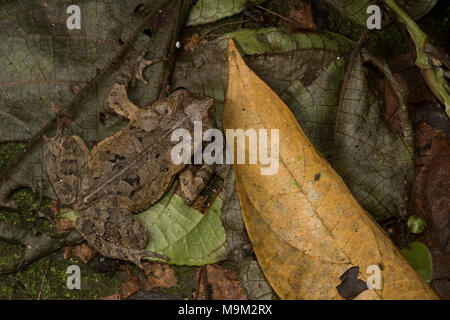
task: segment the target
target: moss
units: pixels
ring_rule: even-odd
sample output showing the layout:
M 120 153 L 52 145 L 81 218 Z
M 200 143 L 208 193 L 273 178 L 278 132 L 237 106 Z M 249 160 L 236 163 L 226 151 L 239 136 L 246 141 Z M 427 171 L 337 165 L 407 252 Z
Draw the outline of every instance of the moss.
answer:
M 0 170 L 6 167 L 23 148 L 24 147 L 24 143 L 0 143 Z
M 37 211 L 44 211 L 50 206 L 50 199 L 44 199 L 39 207 L 38 199 L 35 196 L 31 189 L 27 188 L 17 188 L 12 194 L 10 198 L 18 204 L 20 210 L 16 212 L 3 209 L 0 209 L 0 221 L 2 221 L 25 229 L 34 228 L 38 229 L 43 232 L 54 233 L 55 230 L 53 225 L 46 219 L 38 217 Z
M 367 49 L 372 53 L 383 58 L 388 59 L 399 55 L 408 52 L 410 49 L 408 37 L 407 33 L 397 24 L 394 23 L 380 30 L 371 30 L 368 38 L 366 44 Z
M 342 15 L 337 9 L 323 1 L 312 2 L 314 13 L 313 11 L 314 16 L 318 29 L 327 30 L 337 33 L 346 37 L 356 42 L 360 37 L 364 29 L 363 27 L 353 22 L 349 19 Z
M 0 241 L 0 253 L 1 251 L 0 260 L 0 270 L 5 270 L 12 269 L 14 265 L 18 262 L 24 250 L 23 246 L 16 244 L 12 244 Z M 1 286 L 0 284 L 0 288 L 1 290 Z
M 61 253 L 56 253 L 50 256 L 51 262 L 41 295 L 41 299 L 96 299 L 114 294 L 118 292 L 121 284 L 127 280 L 127 275 L 124 271 L 108 274 L 94 272 L 88 263 L 87 266 L 76 258 L 63 259 Z M 48 258 L 44 258 L 31 264 L 20 271 L 12 274 L 0 275 L 0 299 L 35 299 L 39 292 L 42 281 L 48 262 Z M 67 268 L 71 265 L 76 265 L 80 267 L 81 277 L 81 290 L 75 289 L 71 290 L 67 288 Z

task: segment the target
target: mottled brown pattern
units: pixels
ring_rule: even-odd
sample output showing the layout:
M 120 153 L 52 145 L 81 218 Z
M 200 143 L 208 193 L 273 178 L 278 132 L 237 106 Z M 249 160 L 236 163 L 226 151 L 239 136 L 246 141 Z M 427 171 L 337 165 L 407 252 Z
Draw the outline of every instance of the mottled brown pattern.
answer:
M 142 256 L 165 257 L 144 250 L 149 238 L 147 231 L 131 213 L 142 211 L 160 199 L 167 191 L 178 173 L 185 168 L 185 164 L 175 165 L 170 158 L 172 147 L 179 142 L 171 142 L 171 134 L 175 129 L 182 128 L 186 129 L 193 135 L 194 121 L 202 121 L 205 130 L 214 126 L 214 102 L 212 98 L 194 95 L 183 89 L 177 90 L 165 99 L 158 100 L 150 108 L 139 108 L 127 98 L 128 85 L 137 79 L 142 80 L 142 69 L 152 63 L 141 55 L 137 56 L 133 64 L 124 65 L 105 102 L 107 108 L 129 119 L 129 125 L 112 136 L 100 142 L 91 151 L 80 137 L 64 135 L 61 129 L 54 138 L 46 139 L 47 159 L 47 172 L 52 185 L 61 203 L 66 206 L 70 206 L 80 214 L 76 222 L 76 228 L 91 246 L 107 257 L 129 260 L 140 266 Z M 191 203 L 205 183 L 193 179 L 192 184 L 195 191 L 182 198 Z

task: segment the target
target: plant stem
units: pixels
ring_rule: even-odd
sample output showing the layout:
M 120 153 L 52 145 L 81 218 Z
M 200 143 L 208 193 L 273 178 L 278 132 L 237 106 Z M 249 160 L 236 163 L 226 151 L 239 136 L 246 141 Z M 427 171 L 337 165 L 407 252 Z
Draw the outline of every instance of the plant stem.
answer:
M 416 59 L 415 63 L 421 70 L 421 72 L 427 84 L 433 93 L 445 107 L 447 115 L 450 117 L 450 95 L 448 91 L 448 84 L 444 78 L 443 71 L 434 64 L 431 58 L 429 58 L 425 50 L 427 46 L 431 46 L 428 42 L 428 37 L 408 14 L 393 0 L 383 0 L 386 6 L 395 13 L 399 22 L 405 26 L 415 45 L 416 51 Z

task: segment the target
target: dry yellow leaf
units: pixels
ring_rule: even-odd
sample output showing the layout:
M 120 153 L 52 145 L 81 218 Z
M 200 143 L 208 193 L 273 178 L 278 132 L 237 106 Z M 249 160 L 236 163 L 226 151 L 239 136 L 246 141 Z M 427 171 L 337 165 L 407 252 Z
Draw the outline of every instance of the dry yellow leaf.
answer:
M 365 210 L 358 204 L 341 178 L 311 144 L 288 108 L 270 88 L 247 67 L 231 38 L 228 43 L 229 65 L 229 80 L 222 126 L 227 129 L 279 129 L 279 171 L 273 175 L 261 175 L 261 164 L 234 164 L 236 183 L 244 219 L 250 239 L 261 267 L 276 293 L 283 299 L 342 299 L 336 288 L 341 282 L 340 278 L 346 271 L 355 266 L 359 267 L 358 279 L 377 285 L 372 276 L 380 270 L 380 289 L 372 288 L 357 295 L 355 299 L 437 299 L 436 295 L 421 277 L 415 272 L 389 238 Z

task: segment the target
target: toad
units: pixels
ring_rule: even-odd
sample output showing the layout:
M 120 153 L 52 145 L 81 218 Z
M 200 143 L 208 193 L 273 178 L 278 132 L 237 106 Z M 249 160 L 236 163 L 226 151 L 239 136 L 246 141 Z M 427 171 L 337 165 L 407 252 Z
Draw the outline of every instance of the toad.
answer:
M 213 98 L 192 94 L 184 89 L 178 89 L 164 99 L 159 100 L 148 107 L 141 108 L 132 103 L 127 96 L 127 88 L 137 80 L 145 81 L 142 75 L 143 69 L 154 62 L 144 58 L 145 52 L 139 55 L 135 53 L 133 58 L 121 67 L 116 80 L 105 101 L 105 108 L 129 120 L 128 125 L 117 133 L 101 141 L 90 150 L 80 137 L 65 135 L 63 126 L 59 123 L 56 137 L 46 139 L 46 164 L 49 180 L 61 204 L 79 213 L 75 225 L 76 230 L 87 240 L 89 244 L 104 256 L 130 261 L 142 267 L 142 257 L 150 257 L 167 260 L 165 256 L 144 250 L 149 240 L 148 232 L 133 214 L 144 210 L 162 198 L 171 186 L 176 176 L 180 174 L 180 185 L 181 195 L 186 203 L 191 204 L 204 187 L 213 171 L 212 165 L 205 165 L 195 172 L 190 165 L 176 164 L 171 160 L 171 150 L 178 142 L 171 141 L 171 133 L 178 128 L 184 128 L 193 134 L 195 121 L 201 121 L 203 131 L 214 126 L 214 102 Z M 192 149 L 192 155 L 198 150 Z

